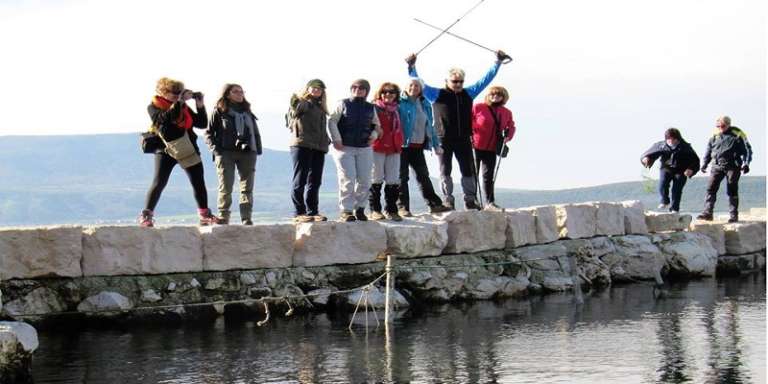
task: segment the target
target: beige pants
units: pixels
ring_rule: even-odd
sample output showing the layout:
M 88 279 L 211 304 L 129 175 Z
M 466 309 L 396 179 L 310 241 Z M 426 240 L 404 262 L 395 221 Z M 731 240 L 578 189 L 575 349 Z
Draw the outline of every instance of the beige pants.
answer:
M 251 219 L 253 204 L 253 190 L 255 175 L 255 168 L 257 155 L 256 152 L 230 151 L 226 151 L 219 155 L 215 156 L 215 161 L 218 178 L 218 209 L 221 216 L 226 218 L 230 218 L 230 207 L 232 203 L 232 195 L 235 176 L 235 170 L 239 174 L 240 188 L 239 208 L 240 212 L 241 220 Z

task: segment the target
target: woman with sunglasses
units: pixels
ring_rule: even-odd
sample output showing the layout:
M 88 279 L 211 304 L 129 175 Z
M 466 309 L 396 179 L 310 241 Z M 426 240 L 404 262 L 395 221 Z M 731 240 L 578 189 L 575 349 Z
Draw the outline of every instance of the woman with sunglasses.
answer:
M 369 204 L 371 212 L 370 219 L 375 220 L 389 219 L 395 221 L 401 221 L 402 217 L 398 213 L 397 202 L 399 191 L 400 154 L 403 143 L 403 134 L 398 109 L 400 88 L 395 84 L 385 81 L 374 94 L 374 102 L 379 121 L 381 125 L 382 133 L 373 143 L 373 170 L 372 183 L 369 196 Z M 381 198 L 382 186 L 384 190 L 385 201 L 384 214 L 382 214 Z
M 475 167 L 482 176 L 482 184 L 486 202 L 485 210 L 501 211 L 501 208 L 495 203 L 494 184 L 494 170 L 496 166 L 497 156 L 501 156 L 504 145 L 515 135 L 515 125 L 511 111 L 504 106 L 509 98 L 507 90 L 500 86 L 491 86 L 482 103 L 475 104 L 472 109 L 472 140 L 475 156 Z
M 207 118 L 202 93 L 195 93 L 186 89 L 181 81 L 163 77 L 156 83 L 156 93 L 148 107 L 148 111 L 154 131 L 159 133 L 165 142 L 173 141 L 187 135 L 199 156 L 199 149 L 196 142 L 197 136 L 192 128 L 206 128 Z M 165 148 L 159 148 L 155 154 L 154 178 L 146 196 L 145 207 L 140 214 L 139 223 L 142 227 L 154 227 L 154 210 L 174 168 L 178 161 L 165 152 Z M 184 169 L 193 187 L 194 195 L 198 207 L 199 225 L 204 226 L 220 223 L 220 219 L 213 215 L 208 207 L 207 192 L 204 180 L 203 164 L 200 162 Z M 196 111 L 194 111 L 185 103 L 194 97 L 195 101 Z

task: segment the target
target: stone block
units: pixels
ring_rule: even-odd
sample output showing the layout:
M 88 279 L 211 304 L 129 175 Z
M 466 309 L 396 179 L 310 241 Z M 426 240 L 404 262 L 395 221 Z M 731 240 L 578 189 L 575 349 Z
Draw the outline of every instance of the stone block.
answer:
M 624 225 L 626 234 L 639 234 L 641 235 L 648 234 L 648 228 L 646 223 L 644 206 L 641 201 L 636 200 L 622 201 L 621 203 L 624 208 Z
M 682 231 L 688 229 L 692 220 L 691 216 L 687 214 L 682 214 L 671 212 L 658 212 L 648 211 L 645 215 L 646 224 L 650 233 L 677 231 Z
M 24 296 L 5 304 L 3 311 L 10 316 L 28 316 L 33 315 L 38 316 L 42 316 L 66 311 L 67 308 L 64 302 L 54 290 L 46 287 L 39 287 L 28 293 Z
M 725 237 L 725 247 L 727 255 L 737 255 L 751 253 L 766 249 L 766 222 L 754 221 L 756 222 L 741 222 L 728 224 L 724 225 Z
M 559 239 L 559 235 L 557 227 L 557 216 L 555 206 L 535 206 L 519 209 L 522 211 L 528 211 L 532 213 L 535 218 L 536 234 L 536 243 L 541 244 L 549 243 Z
M 203 269 L 207 271 L 218 271 L 247 269 L 290 267 L 293 262 L 294 245 L 296 236 L 295 226 L 291 224 L 280 224 L 276 225 L 231 226 L 219 226 L 205 227 L 200 229 L 203 247 Z
M 615 251 L 605 254 L 601 259 L 610 269 L 612 281 L 631 281 L 635 279 L 641 279 L 648 280 L 655 279 L 660 273 L 666 262 L 666 258 L 648 236 L 634 235 L 628 235 L 609 238 L 614 244 Z
M 666 259 L 666 263 L 669 273 L 673 274 L 691 276 L 714 276 L 717 267 L 718 257 L 718 251 L 715 249 L 709 236 L 705 234 L 696 232 L 678 232 L 670 235 L 669 240 L 660 242 L 659 246 Z
M 107 312 L 129 310 L 133 308 L 133 304 L 130 299 L 118 293 L 114 292 L 102 291 L 95 295 L 88 297 L 78 304 L 77 309 L 80 312 Z
M 713 247 L 717 250 L 719 255 L 723 255 L 726 254 L 724 223 L 716 223 L 701 221 L 693 221 L 690 226 L 690 231 L 704 234 L 709 237 L 712 242 Z
M 197 272 L 203 269 L 203 255 L 201 235 L 196 227 L 169 227 L 147 228 L 128 226 L 106 226 L 89 228 L 84 231 L 83 242 L 83 275 L 88 276 L 102 276 L 156 274 L 183 272 Z
M 422 220 L 407 220 L 400 222 L 380 222 L 386 228 L 387 243 L 388 251 L 400 258 L 406 258 L 428 256 L 436 256 L 442 254 L 448 242 L 448 223 L 439 221 L 427 221 L 428 219 Z
M 374 262 L 378 256 L 387 250 L 387 234 L 384 226 L 376 222 L 330 222 L 304 223 L 296 226 L 296 238 L 293 266 L 318 266 L 340 264 L 354 264 Z
M 766 255 L 764 250 L 760 252 L 740 255 L 723 255 L 718 258 L 717 273 L 719 274 L 736 275 L 754 272 L 756 270 L 765 268 Z
M 577 204 L 561 204 L 555 206 L 557 215 L 557 225 L 559 237 L 573 239 L 594 237 L 596 233 L 597 210 L 595 206 L 589 203 L 581 203 Z
M 596 221 L 595 234 L 609 236 L 625 234 L 625 219 L 624 208 L 621 203 L 607 202 L 597 202 L 592 204 L 597 209 L 596 216 Z
M 504 249 L 506 244 L 506 232 L 507 220 L 504 212 L 476 211 L 462 211 L 464 212 L 453 211 L 443 217 L 443 220 L 448 223 L 448 242 L 444 251 L 446 253 L 470 253 L 498 249 Z
M 536 218 L 531 210 L 514 210 L 505 212 L 507 220 L 506 239 L 506 248 L 514 248 L 531 244 L 537 244 L 536 227 Z
M 0 230 L 0 280 L 19 278 L 62 277 L 79 277 L 83 274 L 81 268 L 82 250 L 82 227 L 63 227 L 27 228 L 9 228 Z

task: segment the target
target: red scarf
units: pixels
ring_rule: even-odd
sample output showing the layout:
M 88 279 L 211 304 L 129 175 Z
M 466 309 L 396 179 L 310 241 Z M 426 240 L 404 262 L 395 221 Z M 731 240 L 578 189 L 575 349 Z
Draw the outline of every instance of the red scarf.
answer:
M 183 103 L 182 112 L 176 120 L 176 124 L 179 128 L 188 130 L 192 128 L 193 122 L 192 116 L 189 107 Z M 152 100 L 152 104 L 156 107 L 166 111 L 170 109 L 173 103 L 166 99 L 160 96 L 154 96 Z

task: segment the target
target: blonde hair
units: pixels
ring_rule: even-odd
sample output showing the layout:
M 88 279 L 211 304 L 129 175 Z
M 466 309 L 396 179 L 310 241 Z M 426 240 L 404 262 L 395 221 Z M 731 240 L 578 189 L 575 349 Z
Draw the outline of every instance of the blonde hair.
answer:
M 157 82 L 155 91 L 158 95 L 162 96 L 166 93 L 171 92 L 176 92 L 181 93 L 185 88 L 183 82 L 173 79 L 166 77 L 161 77 Z
M 382 91 L 386 88 L 393 88 L 395 91 L 395 102 L 399 104 L 399 99 L 400 89 L 398 85 L 394 83 L 390 82 L 385 82 L 380 85 L 380 87 L 375 91 L 373 99 L 376 100 L 380 99 L 382 96 Z
M 502 97 L 502 100 L 501 105 L 505 105 L 509 98 L 509 96 L 508 92 L 504 87 L 500 86 L 493 86 L 488 89 L 487 95 L 486 93 L 484 100 L 484 101 L 486 105 L 490 105 L 492 104 L 491 99 L 491 94 L 495 92 L 501 93 Z

